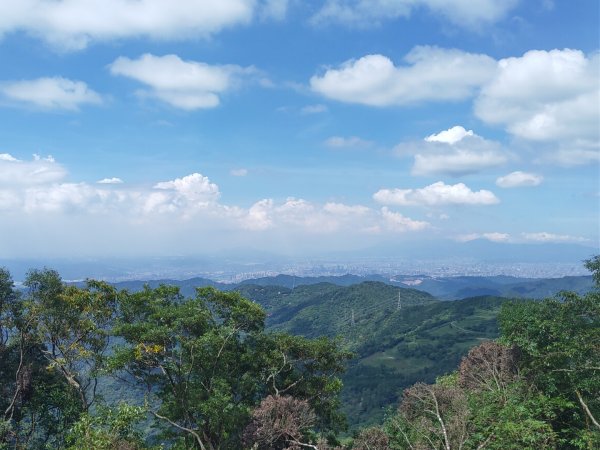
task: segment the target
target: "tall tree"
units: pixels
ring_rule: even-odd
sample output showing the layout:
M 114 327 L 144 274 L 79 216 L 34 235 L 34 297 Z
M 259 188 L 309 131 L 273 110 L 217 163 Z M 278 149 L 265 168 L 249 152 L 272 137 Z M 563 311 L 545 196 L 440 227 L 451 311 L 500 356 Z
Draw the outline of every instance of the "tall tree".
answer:
M 49 369 L 47 360 L 44 356 L 46 345 L 37 339 L 34 317 L 27 312 L 27 302 L 14 288 L 10 274 L 0 268 L 0 448 L 60 448 L 64 446 L 64 438 L 69 427 L 77 418 L 81 410 L 76 393 L 61 375 Z
M 209 288 L 199 289 L 195 299 L 184 299 L 176 287 L 162 286 L 121 297 L 120 316 L 113 333 L 125 342 L 116 349 L 111 366 L 120 376 L 146 388 L 151 407 L 151 413 L 166 430 L 165 436 L 187 448 L 216 449 L 240 449 L 243 428 L 250 419 L 251 410 L 269 393 L 287 393 L 309 401 L 317 414 L 331 414 L 327 402 L 335 398 L 340 386 L 336 375 L 343 369 L 343 361 L 347 354 L 324 341 L 311 341 L 280 335 L 267 335 L 264 329 L 265 313 L 261 307 L 233 292 L 225 293 Z
M 95 401 L 99 370 L 103 362 L 103 357 L 109 345 L 109 328 L 114 316 L 117 297 L 116 289 L 106 283 L 92 280 L 87 281 L 85 288 L 65 285 L 56 271 L 46 269 L 30 271 L 24 284 L 30 289 L 24 304 L 24 314 L 29 324 L 29 333 L 34 336 L 42 348 L 43 356 L 47 359 L 50 369 L 55 370 L 75 389 L 79 396 L 82 410 L 87 410 Z
M 535 386 L 547 396 L 555 400 L 557 417 L 552 423 L 555 430 L 559 435 L 559 444 L 566 448 L 600 446 L 600 259 L 596 257 L 585 264 L 592 271 L 596 284 L 595 290 L 583 296 L 563 291 L 556 299 L 549 299 L 539 302 L 517 302 L 504 306 L 499 317 L 503 341 L 518 347 L 521 353 L 521 370 L 526 377 L 532 380 Z

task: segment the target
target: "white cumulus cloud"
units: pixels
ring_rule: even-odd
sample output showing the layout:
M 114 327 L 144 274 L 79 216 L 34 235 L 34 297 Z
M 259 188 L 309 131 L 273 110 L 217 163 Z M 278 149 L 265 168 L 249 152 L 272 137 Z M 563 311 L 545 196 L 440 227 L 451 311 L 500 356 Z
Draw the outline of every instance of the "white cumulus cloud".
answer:
M 487 55 L 469 53 L 459 50 L 425 46 L 417 46 L 404 59 L 404 64 L 397 66 L 387 57 L 379 54 L 368 55 L 356 60 L 347 61 L 338 68 L 330 68 L 321 75 L 314 75 L 309 82 L 312 90 L 324 96 L 338 101 L 376 106 L 404 105 L 427 101 L 456 101 L 471 97 L 480 86 L 490 80 L 496 70 L 496 62 Z
M 506 188 L 522 187 L 537 186 L 541 184 L 543 180 L 543 176 L 531 173 L 524 172 L 520 171 L 516 171 L 508 174 L 497 179 L 496 183 L 499 187 Z
M 479 172 L 505 164 L 508 160 L 510 155 L 502 147 L 499 143 L 485 139 L 477 135 L 471 130 L 467 130 L 461 126 L 455 126 L 451 128 L 429 136 L 419 142 L 406 142 L 398 144 L 394 149 L 397 156 L 414 155 L 414 162 L 411 173 L 415 175 L 447 175 L 456 177 Z
M 273 226 L 273 222 L 271 215 L 274 203 L 272 199 L 263 199 L 253 204 L 249 209 L 246 215 L 241 220 L 241 226 L 246 229 L 258 231 L 265 230 Z
M 124 57 L 119 57 L 109 66 L 112 74 L 124 76 L 145 84 L 149 88 L 140 94 L 156 98 L 174 107 L 186 110 L 192 110 L 217 107 L 220 103 L 220 95 L 232 89 L 242 77 L 256 73 L 255 68 L 244 68 L 234 65 L 211 65 L 200 62 L 183 60 L 176 55 L 157 56 L 150 54 L 145 54 L 137 59 L 131 59 Z
M 163 190 L 175 194 L 177 197 L 193 203 L 204 204 L 217 201 L 220 196 L 219 187 L 210 181 L 209 178 L 198 173 L 194 173 L 189 175 L 169 181 L 161 182 L 154 185 L 154 189 Z
M 107 178 L 91 183 L 65 180 L 67 171 L 51 157 L 43 158 L 36 155 L 31 161 L 22 161 L 8 153 L 1 153 L 0 158 L 0 214 L 14 224 L 36 223 L 38 219 L 46 224 L 53 223 L 63 242 L 83 229 L 103 233 L 111 243 L 114 232 L 125 242 L 132 240 L 141 244 L 157 236 L 175 236 L 180 244 L 178 249 L 184 249 L 199 236 L 219 236 L 211 239 L 227 242 L 231 237 L 284 244 L 290 240 L 309 242 L 340 241 L 361 236 L 370 239 L 387 234 L 415 232 L 432 228 L 429 222 L 392 210 L 392 204 L 410 205 L 479 204 L 487 202 L 485 191 L 474 192 L 462 185 L 449 186 L 439 183 L 422 189 L 388 192 L 392 199 L 377 209 L 359 204 L 349 204 L 338 201 L 316 202 L 301 198 L 290 197 L 284 200 L 262 199 L 248 206 L 227 205 L 222 201 L 220 188 L 206 176 L 196 172 L 188 175 L 147 184 L 119 183 L 118 177 Z M 386 193 L 382 191 L 374 196 L 378 199 Z
M 407 206 L 412 205 L 427 206 L 450 205 L 490 205 L 499 203 L 499 199 L 490 191 L 486 190 L 473 191 L 463 183 L 459 183 L 452 185 L 448 185 L 440 181 L 423 188 L 417 189 L 381 189 L 373 195 L 374 200 L 381 204 L 392 205 L 403 205 Z
M 135 0 L 20 0 L 0 2 L 0 37 L 4 34 L 22 31 L 41 39 L 62 50 L 75 50 L 85 48 L 90 42 L 139 37 L 151 38 L 157 40 L 179 40 L 209 36 L 231 26 L 250 23 L 257 7 L 263 7 L 262 3 L 252 0 Z M 285 2 L 276 0 L 266 0 L 265 15 L 281 17 L 285 12 Z
M 99 94 L 88 87 L 87 84 L 81 81 L 75 81 L 60 77 L 53 77 L 49 78 L 40 78 L 31 80 L 9 81 L 0 83 L 0 92 L 6 99 L 20 103 L 32 105 L 45 109 L 58 109 L 76 111 L 81 105 L 90 104 L 102 104 L 102 98 Z
M 13 162 L 19 161 L 16 158 L 11 155 L 7 153 L 1 153 L 0 156 L 0 161 L 4 161 Z
M 476 115 L 487 123 L 504 126 L 511 134 L 524 139 L 541 142 L 582 139 L 598 143 L 600 131 L 600 80 L 598 76 L 600 69 L 600 54 L 595 53 L 587 57 L 582 51 L 569 49 L 560 50 L 555 49 L 550 51 L 536 50 L 528 51 L 523 56 L 503 59 L 498 62 L 496 74 L 483 89 L 475 104 Z
M 299 198 L 289 197 L 283 204 L 279 205 L 274 208 L 274 214 L 278 222 L 289 226 L 301 228 L 307 231 L 314 232 L 325 232 L 332 231 L 337 228 L 338 224 L 334 218 L 326 216 L 322 213 L 316 205 L 304 199 Z
M 452 145 L 460 141 L 464 138 L 468 136 L 475 136 L 472 130 L 467 131 L 464 127 L 460 126 L 454 126 L 447 130 L 444 130 L 436 134 L 433 134 L 423 139 L 427 142 L 437 142 L 444 143 Z
M 244 215 L 240 216 L 239 220 L 242 227 L 248 229 L 258 231 L 269 229 L 301 230 L 305 232 L 321 234 L 328 233 L 345 228 L 355 230 L 365 224 L 370 224 L 376 217 L 370 217 L 371 209 L 361 205 L 348 205 L 341 203 L 331 202 L 321 205 L 302 199 L 290 197 L 283 202 L 278 204 L 271 199 L 263 199 L 253 204 Z

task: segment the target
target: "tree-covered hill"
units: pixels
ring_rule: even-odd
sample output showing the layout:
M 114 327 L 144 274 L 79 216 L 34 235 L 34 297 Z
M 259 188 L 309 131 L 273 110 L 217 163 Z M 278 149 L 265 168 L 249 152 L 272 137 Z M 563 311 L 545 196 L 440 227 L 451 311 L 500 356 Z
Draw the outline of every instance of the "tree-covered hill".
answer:
M 435 302 L 435 298 L 426 293 L 412 289 L 402 289 L 379 282 L 364 282 L 350 286 L 338 286 L 328 283 L 300 286 L 292 290 L 246 285 L 237 288 L 238 292 L 259 303 L 264 307 L 269 315 L 267 323 L 272 329 L 283 330 L 308 337 L 325 335 L 330 336 L 345 336 L 353 332 L 352 328 L 367 326 L 388 316 L 400 307 Z
M 377 282 L 365 282 L 347 287 L 324 283 L 297 287 L 293 290 L 271 286 L 242 285 L 238 289 L 241 294 L 261 304 L 268 313 L 267 325 L 272 329 L 313 338 L 319 336 L 337 336 L 355 355 L 342 379 L 345 385 L 342 392 L 343 408 L 352 427 L 380 421 L 387 407 L 396 403 L 403 389 L 419 380 L 434 381 L 435 377 L 453 369 L 469 349 L 484 340 L 497 338 L 498 334 L 496 319 L 500 306 L 506 299 L 494 297 L 480 297 L 448 302 L 439 301 L 429 294 L 413 289 L 400 288 Z

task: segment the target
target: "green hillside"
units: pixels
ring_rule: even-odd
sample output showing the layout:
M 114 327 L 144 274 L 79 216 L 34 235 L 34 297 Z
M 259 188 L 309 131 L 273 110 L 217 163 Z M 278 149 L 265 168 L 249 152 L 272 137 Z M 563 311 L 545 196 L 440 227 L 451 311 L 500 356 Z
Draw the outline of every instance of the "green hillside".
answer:
M 355 334 L 352 317 L 354 316 L 354 327 L 362 328 L 382 319 L 395 311 L 398 306 L 398 294 L 400 293 L 401 307 L 428 303 L 437 301 L 432 295 L 416 290 L 399 288 L 379 282 L 365 282 L 360 284 L 346 287 L 325 283 L 297 287 L 293 291 L 282 288 L 276 289 L 272 287 L 244 286 L 239 292 L 262 305 L 269 314 L 267 324 L 272 329 L 285 331 L 308 337 L 327 336 L 350 336 Z M 347 341 L 351 343 L 353 338 Z
M 495 297 L 479 297 L 443 303 L 429 294 L 418 290 L 399 288 L 378 282 L 365 282 L 348 287 L 338 286 L 327 283 L 298 287 L 292 290 L 282 287 L 247 285 L 237 288 L 243 295 L 261 304 L 269 314 L 267 323 L 270 328 L 308 337 L 336 336 L 356 355 L 343 378 L 342 400 L 350 425 L 355 426 L 381 421 L 387 407 L 396 404 L 403 389 L 417 381 L 433 381 L 435 377 L 453 369 L 470 348 L 487 339 L 493 339 L 499 334 L 495 318 L 504 299 Z M 398 294 L 400 294 L 400 309 L 398 303 Z
M 418 381 L 432 382 L 437 376 L 451 371 L 470 348 L 485 340 L 497 338 L 498 334 L 496 319 L 500 306 L 506 299 L 491 297 L 478 297 L 451 302 L 438 302 L 407 307 L 393 313 L 378 323 L 374 323 L 358 328 L 352 338 L 357 357 L 351 364 L 344 378 L 344 389 L 342 396 L 345 410 L 352 425 L 376 422 L 382 418 L 387 407 L 398 404 L 398 398 L 403 389 Z

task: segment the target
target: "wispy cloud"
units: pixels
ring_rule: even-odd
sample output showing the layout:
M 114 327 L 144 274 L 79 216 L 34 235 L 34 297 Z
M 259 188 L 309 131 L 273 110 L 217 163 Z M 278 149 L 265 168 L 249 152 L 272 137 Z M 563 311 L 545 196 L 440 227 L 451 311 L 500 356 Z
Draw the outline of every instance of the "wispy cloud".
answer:
M 324 144 L 328 147 L 334 149 L 355 149 L 368 148 L 373 146 L 374 144 L 372 141 L 366 140 L 356 136 L 345 137 L 339 136 L 333 136 L 325 140 Z
M 527 187 L 537 186 L 541 184 L 544 178 L 540 175 L 520 171 L 516 171 L 508 174 L 504 176 L 500 177 L 496 180 L 496 184 L 500 187 L 504 188 Z
M 306 115 L 313 114 L 318 114 L 323 113 L 328 111 L 328 109 L 326 105 L 320 104 L 315 104 L 311 105 L 307 105 L 301 108 L 301 113 Z
M 587 242 L 588 239 L 581 237 L 569 235 L 565 235 L 557 234 L 546 232 L 537 232 L 533 233 L 522 233 L 522 237 L 526 240 L 536 242 L 568 243 L 578 243 Z
M 357 27 L 371 27 L 382 22 L 410 16 L 416 8 L 426 8 L 432 13 L 459 27 L 481 30 L 483 26 L 491 24 L 500 20 L 506 16 L 508 12 L 516 6 L 519 0 L 505 0 L 501 2 L 490 0 L 448 0 L 444 1 L 434 0 L 327 0 L 322 8 L 315 14 L 311 20 L 313 24 L 337 23 Z
M 231 169 L 230 171 L 230 175 L 237 177 L 243 177 L 247 175 L 248 175 L 248 170 L 245 168 L 238 168 L 234 169 Z
M 0 82 L 0 93 L 7 99 L 20 104 L 29 105 L 43 109 L 53 110 L 54 109 L 75 111 L 79 110 L 80 106 L 88 104 L 98 105 L 103 102 L 101 95 L 88 87 L 87 84 L 81 81 L 75 81 L 60 77 L 54 77 L 50 78 L 42 78 L 27 80 Z

